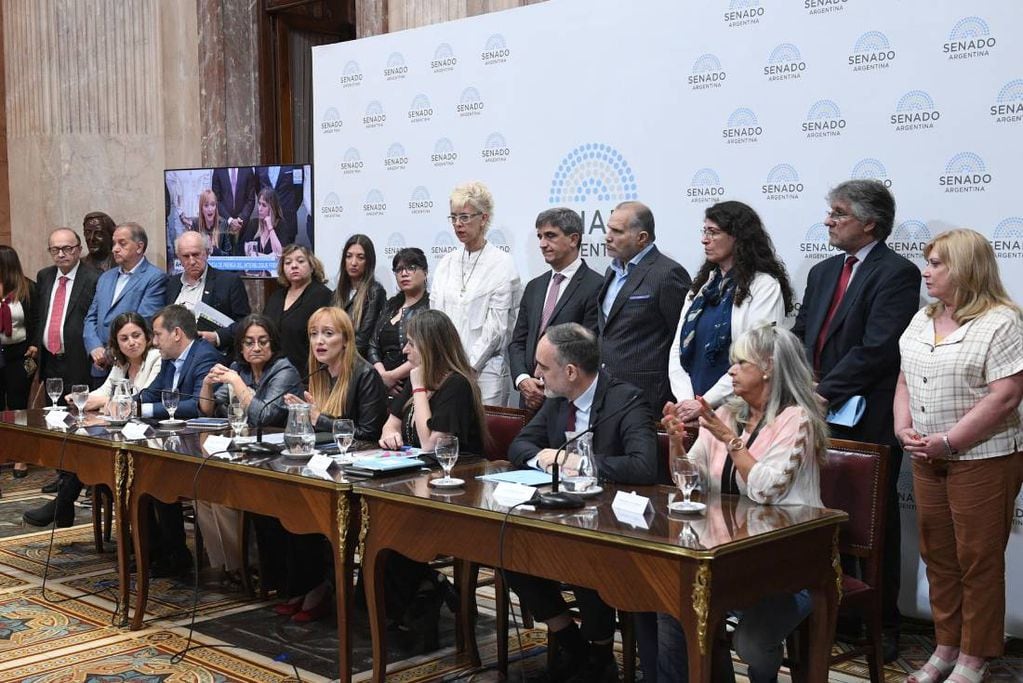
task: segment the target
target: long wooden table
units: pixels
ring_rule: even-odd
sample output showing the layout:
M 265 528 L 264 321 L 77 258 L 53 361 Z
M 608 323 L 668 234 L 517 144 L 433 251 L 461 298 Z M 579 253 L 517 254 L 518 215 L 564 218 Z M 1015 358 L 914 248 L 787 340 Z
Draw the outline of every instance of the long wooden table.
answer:
M 397 552 L 417 561 L 428 561 L 441 554 L 485 565 L 516 571 L 596 589 L 608 604 L 624 611 L 669 613 L 679 620 L 687 634 L 690 682 L 710 682 L 711 643 L 716 629 L 728 610 L 745 607 L 768 595 L 809 588 L 815 605 L 810 620 L 810 655 L 806 672 L 809 681 L 826 681 L 841 579 L 837 547 L 838 526 L 848 517 L 844 512 L 800 506 L 759 506 L 733 496 L 712 497 L 703 516 L 683 516 L 666 513 L 668 487 L 627 487 L 653 499 L 655 511 L 643 521 L 647 529 L 618 520 L 610 505 L 616 489 L 611 486 L 581 511 L 514 511 L 510 514 L 493 499 L 494 484 L 476 480 L 477 475 L 507 469 L 508 463 L 482 463 L 457 467 L 455 475 L 467 481 L 464 489 L 432 489 L 427 483 L 438 473 L 422 473 L 394 479 L 354 483 L 354 490 L 361 500 L 364 528 L 368 525 L 362 560 L 373 641 L 374 681 L 384 682 L 386 667 L 383 579 L 388 555 Z
M 132 487 L 132 468 L 125 442 L 118 432 L 109 430 L 93 417 L 82 430 L 70 424 L 57 428 L 47 424 L 44 410 L 0 411 L 0 460 L 25 462 L 48 468 L 56 468 L 75 472 L 81 481 L 88 485 L 104 485 L 113 490 L 119 590 L 119 614 L 115 614 L 115 622 L 122 626 L 127 626 L 130 581 L 128 558 L 130 539 L 125 522 L 128 518 L 127 500 Z

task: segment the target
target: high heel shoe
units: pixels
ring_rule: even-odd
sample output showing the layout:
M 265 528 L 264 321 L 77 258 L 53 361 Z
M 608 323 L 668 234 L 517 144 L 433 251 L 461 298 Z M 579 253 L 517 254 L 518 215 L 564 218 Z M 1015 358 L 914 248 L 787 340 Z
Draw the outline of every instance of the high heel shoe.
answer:
M 917 683 L 940 683 L 950 676 L 953 671 L 956 667 L 956 660 L 948 661 L 942 659 L 935 654 L 932 654 L 927 663 L 937 671 L 938 675 L 934 677 L 923 668 L 912 673 L 907 680 L 911 680 Z
M 309 609 L 301 610 L 295 613 L 290 619 L 296 623 L 309 623 L 323 618 L 330 613 L 332 601 L 332 595 L 330 591 L 327 591 L 319 602 Z
M 286 602 L 280 603 L 274 606 L 273 609 L 276 614 L 284 616 L 291 616 L 301 611 L 302 597 L 300 597 Z
M 962 677 L 968 683 L 981 683 L 986 675 L 988 668 L 988 662 L 985 662 L 980 669 L 974 669 L 963 664 L 959 664 L 955 666 L 950 675 L 954 675 Z

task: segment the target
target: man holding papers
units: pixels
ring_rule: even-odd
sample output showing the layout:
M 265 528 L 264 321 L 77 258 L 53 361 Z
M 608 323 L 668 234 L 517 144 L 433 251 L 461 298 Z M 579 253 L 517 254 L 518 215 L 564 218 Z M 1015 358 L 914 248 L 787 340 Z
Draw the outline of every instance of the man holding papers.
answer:
M 594 427 L 593 450 L 599 477 L 618 483 L 643 485 L 656 483 L 658 458 L 653 416 L 640 390 L 599 371 L 599 351 L 595 335 L 579 323 L 568 323 L 549 327 L 537 345 L 535 375 L 541 380 L 548 400 L 509 446 L 509 459 L 519 465 L 549 471 L 567 434 Z M 546 676 L 549 681 L 618 681 L 618 675 L 612 649 L 614 630 L 614 610 L 601 600 L 594 590 L 578 588 L 574 590 L 582 617 L 581 628 L 576 626 L 562 597 L 559 582 L 509 572 L 508 580 L 523 604 L 538 619 L 547 623 L 551 638 L 560 648 Z M 571 475 L 577 463 L 573 455 L 563 463 L 563 472 Z

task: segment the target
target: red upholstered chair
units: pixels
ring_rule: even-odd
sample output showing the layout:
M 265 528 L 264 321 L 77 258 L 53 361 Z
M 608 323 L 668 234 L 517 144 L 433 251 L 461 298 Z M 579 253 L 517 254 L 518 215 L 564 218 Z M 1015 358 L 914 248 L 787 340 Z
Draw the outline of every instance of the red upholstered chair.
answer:
M 532 414 L 526 410 L 486 405 L 484 409 L 487 427 L 491 437 L 492 445 L 484 455 L 489 460 L 506 460 L 510 444 L 529 420 Z

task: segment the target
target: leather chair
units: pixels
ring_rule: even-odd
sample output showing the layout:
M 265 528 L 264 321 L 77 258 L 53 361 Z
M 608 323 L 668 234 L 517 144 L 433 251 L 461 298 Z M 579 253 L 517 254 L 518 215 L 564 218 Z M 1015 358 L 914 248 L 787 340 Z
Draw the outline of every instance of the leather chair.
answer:
M 492 441 L 491 446 L 485 455 L 488 460 L 506 460 L 510 444 L 527 423 L 531 416 L 530 412 L 521 409 L 486 405 L 484 410 L 487 427 Z

